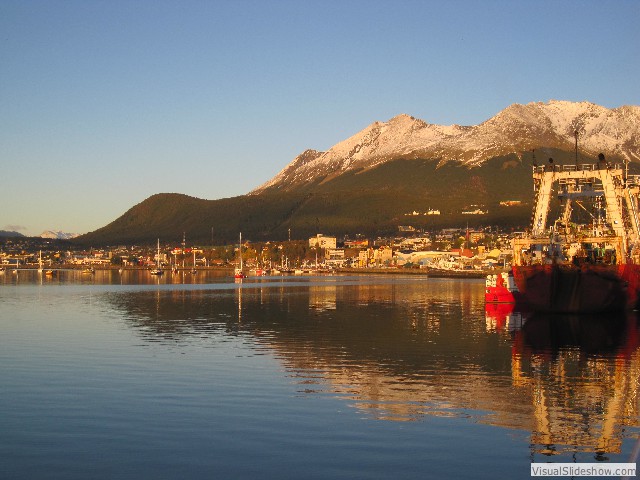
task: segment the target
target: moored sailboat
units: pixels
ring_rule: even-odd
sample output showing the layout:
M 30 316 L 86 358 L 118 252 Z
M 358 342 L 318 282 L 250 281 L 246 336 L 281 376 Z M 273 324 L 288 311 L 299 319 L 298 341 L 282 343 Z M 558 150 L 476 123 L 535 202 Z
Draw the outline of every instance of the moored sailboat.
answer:
M 243 267 L 242 246 L 242 235 L 240 232 L 239 239 L 239 267 L 236 267 L 234 271 L 234 278 L 239 279 L 246 278 L 246 276 L 243 271 Z
M 158 238 L 157 245 L 156 264 L 156 268 L 155 268 L 150 271 L 151 275 L 155 275 L 159 276 L 164 274 L 164 270 L 161 269 L 160 254 L 160 249 L 159 240 Z

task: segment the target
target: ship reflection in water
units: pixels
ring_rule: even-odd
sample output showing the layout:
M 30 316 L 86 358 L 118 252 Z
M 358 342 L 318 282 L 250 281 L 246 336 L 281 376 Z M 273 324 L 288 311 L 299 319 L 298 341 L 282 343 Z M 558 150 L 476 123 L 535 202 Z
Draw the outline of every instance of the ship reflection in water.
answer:
M 592 452 L 598 460 L 606 460 L 607 454 L 620 452 L 625 429 L 638 426 L 639 403 L 638 390 L 640 375 L 639 328 L 636 314 L 582 315 L 534 315 L 527 318 L 526 314 L 510 311 L 512 307 L 504 305 L 487 305 L 486 315 L 488 327 L 510 331 L 513 341 L 511 364 L 513 388 L 522 392 L 522 401 L 530 404 L 530 415 L 533 422 L 531 441 L 534 452 L 551 456 L 568 448 Z
M 276 357 L 300 397 L 329 395 L 343 400 L 366 418 L 397 421 L 419 420 L 428 415 L 461 417 L 511 430 L 530 446 L 533 457 L 582 452 L 601 458 L 620 453 L 623 440 L 638 437 L 640 357 L 636 316 L 583 317 L 541 316 L 529 317 L 500 305 L 484 306 L 484 282 L 439 279 L 378 281 L 373 283 L 346 278 L 339 280 L 244 281 L 214 289 L 174 289 L 110 295 L 113 308 L 123 311 L 131 326 L 146 341 L 176 343 L 206 342 L 224 335 L 240 336 L 258 352 Z

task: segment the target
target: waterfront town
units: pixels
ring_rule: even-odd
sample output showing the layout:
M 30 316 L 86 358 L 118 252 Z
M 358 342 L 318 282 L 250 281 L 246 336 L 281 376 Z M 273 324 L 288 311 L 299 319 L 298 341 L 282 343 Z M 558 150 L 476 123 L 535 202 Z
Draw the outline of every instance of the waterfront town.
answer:
M 307 273 L 315 271 L 365 269 L 418 271 L 427 272 L 443 271 L 478 273 L 508 266 L 511 258 L 511 234 L 488 228 L 480 230 L 454 228 L 428 232 L 400 226 L 397 236 L 389 237 L 366 238 L 363 234 L 343 238 L 319 233 L 307 239 L 278 242 L 253 242 L 249 239 L 242 241 L 241 252 L 244 268 L 249 275 L 289 273 Z M 232 269 L 238 265 L 240 258 L 240 243 L 215 246 L 190 245 L 185 234 L 182 242 L 164 243 L 160 239 L 158 248 L 150 241 L 148 246 L 119 246 L 95 248 L 80 248 L 72 242 L 33 237 L 0 237 L 0 269 L 62 268 L 95 269 L 144 269 L 159 266 L 166 269 Z

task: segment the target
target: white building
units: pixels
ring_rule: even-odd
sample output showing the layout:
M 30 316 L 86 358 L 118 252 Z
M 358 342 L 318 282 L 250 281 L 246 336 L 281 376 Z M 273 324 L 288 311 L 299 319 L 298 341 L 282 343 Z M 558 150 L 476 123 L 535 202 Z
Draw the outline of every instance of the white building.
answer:
M 318 234 L 314 237 L 309 238 L 309 245 L 311 248 L 318 247 L 325 249 L 336 249 L 337 242 L 335 237 L 329 237 L 322 234 Z

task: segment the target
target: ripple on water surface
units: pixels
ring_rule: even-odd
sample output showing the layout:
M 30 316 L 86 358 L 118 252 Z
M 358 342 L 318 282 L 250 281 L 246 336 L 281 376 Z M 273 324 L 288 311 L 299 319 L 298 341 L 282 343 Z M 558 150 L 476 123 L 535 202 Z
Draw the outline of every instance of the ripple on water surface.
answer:
M 0 367 L 4 384 L 0 404 L 3 438 L 0 459 L 10 478 L 166 478 L 225 477 L 390 478 L 413 478 L 439 474 L 464 478 L 490 478 L 510 472 L 512 477 L 529 475 L 529 462 L 605 460 L 626 462 L 638 432 L 638 382 L 640 366 L 636 317 L 586 320 L 541 318 L 485 312 L 483 281 L 392 277 L 343 277 L 260 279 L 239 283 L 219 279 L 212 283 L 118 283 L 113 276 L 75 282 L 62 276 L 56 284 L 21 279 L 0 284 Z

